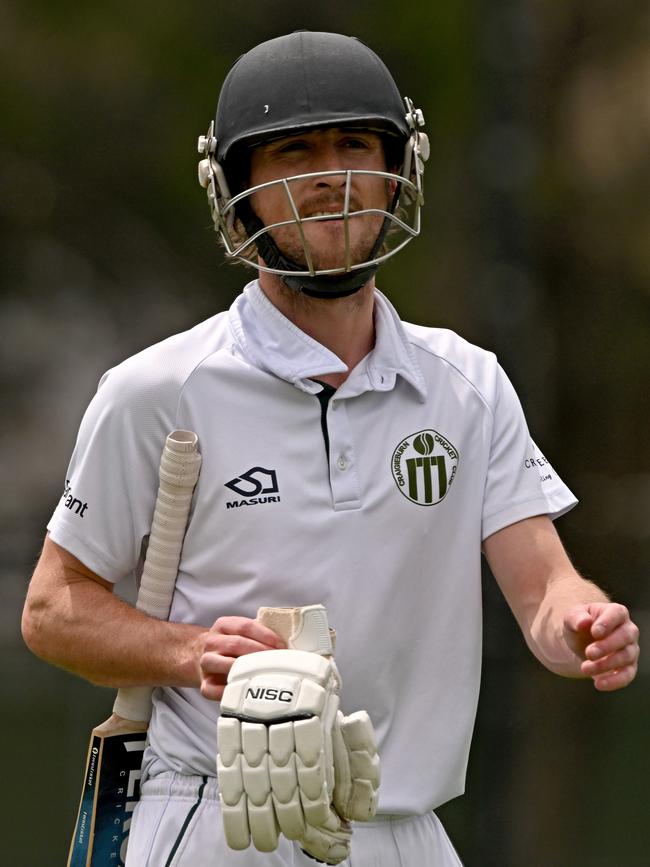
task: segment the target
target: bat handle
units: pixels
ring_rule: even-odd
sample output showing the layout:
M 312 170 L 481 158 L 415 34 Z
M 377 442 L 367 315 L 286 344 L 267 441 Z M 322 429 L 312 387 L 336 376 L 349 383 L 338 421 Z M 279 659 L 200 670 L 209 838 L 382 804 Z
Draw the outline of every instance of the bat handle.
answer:
M 175 586 L 191 504 L 193 491 L 199 474 L 201 459 L 198 449 L 198 436 L 192 431 L 177 430 L 168 435 L 162 454 L 159 471 L 159 486 L 145 561 L 141 578 L 136 607 L 150 616 L 164 619 L 168 618 Z M 127 720 L 148 722 L 151 715 L 151 687 L 130 687 L 119 689 L 114 705 L 114 713 Z
M 152 691 L 152 687 L 125 687 L 118 690 L 116 698 L 113 706 L 113 713 L 126 720 L 142 722 L 146 723 L 150 720 L 152 709 L 152 703 L 151 699 Z

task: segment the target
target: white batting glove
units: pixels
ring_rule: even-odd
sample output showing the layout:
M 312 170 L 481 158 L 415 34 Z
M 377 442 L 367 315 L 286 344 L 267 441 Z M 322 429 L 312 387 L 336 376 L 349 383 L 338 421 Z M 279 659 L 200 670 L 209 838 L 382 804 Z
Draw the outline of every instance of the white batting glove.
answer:
M 291 649 L 256 653 L 238 658 L 233 665 L 223 697 L 217 731 L 218 746 L 217 767 L 225 835 L 231 849 L 245 849 L 252 843 L 258 850 L 268 852 L 276 849 L 280 832 L 298 843 L 310 857 L 335 865 L 349 856 L 351 832 L 349 820 L 370 820 L 376 809 L 379 780 L 379 764 L 371 721 L 364 711 L 345 717 L 339 710 L 340 677 L 332 659 L 314 652 Z M 288 643 L 332 651 L 323 606 L 311 606 L 307 609 L 290 609 L 294 614 L 294 632 Z M 298 618 L 300 629 L 295 632 L 295 613 L 305 611 L 307 616 Z

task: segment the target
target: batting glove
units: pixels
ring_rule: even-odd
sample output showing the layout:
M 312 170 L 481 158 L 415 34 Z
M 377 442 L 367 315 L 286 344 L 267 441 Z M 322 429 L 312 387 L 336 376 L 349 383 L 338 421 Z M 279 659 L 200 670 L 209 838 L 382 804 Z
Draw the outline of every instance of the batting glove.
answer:
M 379 781 L 379 764 L 371 721 L 364 711 L 345 717 L 339 709 L 340 677 L 332 658 L 314 651 L 332 650 L 324 607 L 311 605 L 305 609 L 264 609 L 277 615 L 279 611 L 293 616 L 292 634 L 286 637 L 289 644 L 311 647 L 312 651 L 295 649 L 260 652 L 238 658 L 233 665 L 223 697 L 217 731 L 218 746 L 217 769 L 226 841 L 232 849 L 245 849 L 251 844 L 265 853 L 276 849 L 280 832 L 297 842 L 308 855 L 327 864 L 338 864 L 350 854 L 351 821 L 371 820 L 376 809 Z M 274 617 L 259 618 L 269 626 Z M 276 623 L 270 627 L 282 634 Z

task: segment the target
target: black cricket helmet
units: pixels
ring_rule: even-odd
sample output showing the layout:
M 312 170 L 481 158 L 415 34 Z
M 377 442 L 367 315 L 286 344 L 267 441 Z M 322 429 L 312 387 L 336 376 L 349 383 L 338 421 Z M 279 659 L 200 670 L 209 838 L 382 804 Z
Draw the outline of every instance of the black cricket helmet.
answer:
M 423 203 L 422 176 L 429 149 L 422 112 L 407 98 L 402 100 L 393 78 L 381 59 L 359 39 L 333 33 L 301 31 L 264 42 L 240 57 L 231 68 L 222 86 L 215 118 L 206 135 L 199 138 L 199 181 L 207 190 L 213 221 L 228 257 L 281 276 L 290 287 L 316 297 L 340 297 L 354 293 L 371 278 L 382 261 L 393 255 L 420 232 L 420 210 Z M 285 257 L 276 244 L 270 231 L 288 221 L 264 225 L 253 211 L 249 197 L 260 188 L 246 187 L 246 148 L 277 138 L 326 128 L 347 126 L 376 131 L 384 137 L 387 153 L 398 154 L 386 172 L 347 170 L 300 175 L 272 182 L 284 187 L 303 248 L 303 264 Z M 344 202 L 339 213 L 300 218 L 291 193 L 291 181 L 333 174 L 345 176 Z M 345 263 L 336 268 L 318 269 L 313 265 L 310 247 L 302 227 L 307 221 L 344 219 L 346 243 Z M 354 175 L 377 175 L 395 183 L 395 193 L 385 210 L 350 210 L 348 202 Z M 361 263 L 350 260 L 349 220 L 367 213 L 383 214 L 383 222 L 372 250 Z

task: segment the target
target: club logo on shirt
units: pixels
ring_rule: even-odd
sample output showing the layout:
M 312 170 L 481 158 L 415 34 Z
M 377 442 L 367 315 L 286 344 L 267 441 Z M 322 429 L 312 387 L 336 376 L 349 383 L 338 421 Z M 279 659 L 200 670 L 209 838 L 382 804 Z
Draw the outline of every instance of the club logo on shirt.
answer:
M 437 504 L 445 497 L 455 477 L 459 460 L 458 452 L 445 436 L 434 430 L 430 429 L 417 432 L 403 439 L 394 450 L 391 461 L 392 474 L 400 492 L 409 500 L 419 505 L 428 506 Z
M 255 466 L 225 484 L 225 486 L 244 499 L 237 501 L 230 501 L 225 504 L 228 509 L 237 508 L 243 506 L 254 505 L 275 502 L 280 502 L 280 496 L 272 496 L 279 493 L 276 470 Z

